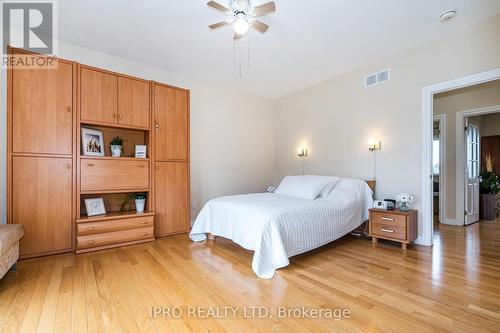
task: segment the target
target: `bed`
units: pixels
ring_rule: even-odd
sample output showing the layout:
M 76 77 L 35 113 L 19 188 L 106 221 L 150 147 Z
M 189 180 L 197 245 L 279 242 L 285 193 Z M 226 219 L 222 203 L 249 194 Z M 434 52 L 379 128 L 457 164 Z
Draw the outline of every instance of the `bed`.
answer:
M 197 217 L 190 233 L 191 240 L 198 242 L 205 241 L 209 234 L 229 239 L 246 249 L 254 251 L 252 269 L 259 278 L 269 279 L 273 277 L 277 269 L 288 266 L 290 257 L 315 249 L 342 237 L 358 227 L 368 219 L 368 210 L 372 205 L 372 190 L 365 181 L 356 179 L 316 176 L 286 176 L 275 193 L 260 193 L 222 197 L 211 200 L 203 208 Z M 324 178 L 325 185 L 312 200 L 313 191 L 304 196 L 293 192 L 306 181 L 311 182 L 311 177 Z M 288 177 L 297 177 L 289 187 L 289 191 L 280 190 Z

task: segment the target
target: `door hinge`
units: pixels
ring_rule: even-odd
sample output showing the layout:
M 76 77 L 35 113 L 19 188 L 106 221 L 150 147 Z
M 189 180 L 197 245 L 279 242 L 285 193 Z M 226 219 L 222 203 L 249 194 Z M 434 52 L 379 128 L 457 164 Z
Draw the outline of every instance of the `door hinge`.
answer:
M 467 211 L 464 211 L 464 216 L 467 216 Z

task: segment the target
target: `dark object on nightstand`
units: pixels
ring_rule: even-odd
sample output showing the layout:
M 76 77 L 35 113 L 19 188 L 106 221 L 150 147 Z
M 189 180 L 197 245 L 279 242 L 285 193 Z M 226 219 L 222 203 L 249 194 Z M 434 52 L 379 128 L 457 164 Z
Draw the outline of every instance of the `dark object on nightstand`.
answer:
M 391 211 L 387 211 L 376 209 L 370 209 L 369 234 L 372 238 L 372 242 L 376 244 L 379 238 L 393 241 L 400 242 L 402 249 L 406 249 L 407 245 L 414 241 L 417 237 L 418 211 L 416 210 L 401 211 L 397 209 Z

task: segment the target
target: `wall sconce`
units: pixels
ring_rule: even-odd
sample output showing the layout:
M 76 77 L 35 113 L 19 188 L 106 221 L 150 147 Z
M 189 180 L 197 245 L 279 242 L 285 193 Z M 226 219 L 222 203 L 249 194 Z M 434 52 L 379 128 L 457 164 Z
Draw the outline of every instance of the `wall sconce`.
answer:
M 370 138 L 369 140 L 368 138 L 368 147 L 369 151 L 374 152 L 372 151 L 380 150 L 381 148 L 381 141 L 377 139 Z
M 376 155 L 376 151 L 381 149 L 381 142 L 379 139 L 375 139 L 371 138 L 369 139 L 368 140 L 368 148 L 370 152 L 373 152 L 374 162 L 373 167 L 374 167 L 373 171 L 374 175 L 373 176 L 373 180 L 376 180 L 377 170 L 377 164 Z
M 303 147 L 299 147 L 297 153 L 299 157 L 307 157 L 308 153 L 307 148 Z

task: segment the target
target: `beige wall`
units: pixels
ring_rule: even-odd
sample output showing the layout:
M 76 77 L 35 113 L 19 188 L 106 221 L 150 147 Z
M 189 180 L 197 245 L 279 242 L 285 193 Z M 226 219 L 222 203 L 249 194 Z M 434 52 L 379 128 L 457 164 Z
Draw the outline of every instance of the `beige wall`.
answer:
M 456 224 L 456 132 L 457 128 L 456 119 L 456 113 L 462 111 L 469 110 L 491 106 L 500 105 L 500 80 L 436 95 L 434 99 L 434 115 L 446 114 L 446 169 L 445 173 L 446 177 L 446 198 L 447 204 L 446 210 L 447 224 Z M 482 117 L 475 117 L 471 120 L 478 125 L 482 134 L 484 123 Z
M 495 114 L 485 115 L 481 116 L 481 136 L 493 136 L 500 135 L 500 113 L 493 113 Z M 498 92 L 499 96 L 500 94 L 500 89 Z
M 65 43 L 59 43 L 59 49 L 61 57 L 123 73 L 191 89 L 191 188 L 192 202 L 196 202 L 196 207 L 193 211 L 193 219 L 206 201 L 217 196 L 253 192 L 263 192 L 272 181 L 273 175 L 273 103 L 269 100 L 241 93 L 206 83 L 190 79 L 156 68 L 129 61 L 123 59 Z M 2 71 L 0 126 L 0 224 L 5 222 L 5 138 L 6 106 L 5 71 Z
M 275 116 L 275 183 L 286 174 L 300 172 L 300 163 L 295 154 L 297 146 L 304 143 L 309 147 L 310 155 L 306 161 L 306 172 L 368 178 L 373 176 L 373 155 L 367 150 L 367 138 L 379 136 L 382 140 L 382 150 L 378 153 L 377 198 L 391 198 L 403 190 L 416 195 L 416 209 L 421 207 L 421 188 L 422 110 L 422 88 L 437 83 L 500 67 L 500 15 L 451 35 L 444 39 L 410 49 L 392 57 L 352 71 L 286 97 L 277 102 Z M 391 68 L 391 81 L 368 89 L 363 86 L 363 76 L 386 68 Z M 422 235 L 422 216 L 419 212 L 419 235 Z

